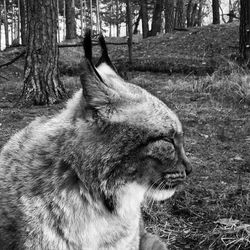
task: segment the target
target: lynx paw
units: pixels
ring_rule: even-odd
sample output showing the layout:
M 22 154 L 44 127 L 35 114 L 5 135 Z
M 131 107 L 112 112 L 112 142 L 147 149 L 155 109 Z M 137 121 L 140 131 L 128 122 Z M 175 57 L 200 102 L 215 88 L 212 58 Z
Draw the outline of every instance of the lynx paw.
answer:
M 167 248 L 163 242 L 156 236 L 148 233 L 146 233 L 141 237 L 140 242 L 140 246 L 139 250 L 167 250 Z

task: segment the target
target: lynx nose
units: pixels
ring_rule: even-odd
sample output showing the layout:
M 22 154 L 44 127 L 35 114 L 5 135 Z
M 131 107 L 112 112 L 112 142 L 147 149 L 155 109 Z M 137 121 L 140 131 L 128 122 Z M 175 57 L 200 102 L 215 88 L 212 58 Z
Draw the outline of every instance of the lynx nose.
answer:
M 183 145 L 183 135 L 181 135 L 181 136 L 177 134 L 177 138 L 175 138 L 175 148 L 178 156 L 179 162 L 183 165 L 185 169 L 186 175 L 189 175 L 192 171 L 192 167 L 190 162 L 187 156 L 186 155 Z
M 186 175 L 189 175 L 192 171 L 192 166 L 184 150 L 183 145 L 180 149 L 180 156 L 181 162 L 185 168 Z
M 192 170 L 192 166 L 188 159 L 184 162 L 183 160 L 183 164 L 185 168 L 186 175 L 187 175 L 191 174 Z

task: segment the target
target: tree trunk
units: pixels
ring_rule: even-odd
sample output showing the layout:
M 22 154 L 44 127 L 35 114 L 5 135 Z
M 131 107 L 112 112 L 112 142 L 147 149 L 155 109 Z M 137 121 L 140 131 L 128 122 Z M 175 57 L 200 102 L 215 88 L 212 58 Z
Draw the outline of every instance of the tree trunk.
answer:
M 7 10 L 7 5 L 6 0 L 4 0 L 4 19 L 5 35 L 5 41 L 6 47 L 9 47 L 9 38 L 8 25 Z
M 147 4 L 147 0 L 140 0 L 140 4 L 142 17 L 142 28 L 143 38 L 146 38 L 148 35 L 149 30 L 148 25 L 148 17 Z
M 2 34 L 2 23 L 0 20 L 0 50 L 1 52 L 1 48 Z M 2 5 L 0 3 L 0 13 L 2 13 L 2 7 L 1 9 Z
M 81 26 L 81 35 L 83 38 L 83 0 L 80 0 L 80 12 Z
M 22 45 L 26 45 L 27 43 L 27 3 L 26 1 L 28 0 L 20 0 L 20 8 L 21 24 L 21 43 Z
M 220 24 L 220 13 L 219 9 L 220 7 L 219 0 L 212 0 L 212 4 L 213 18 L 213 24 Z
M 67 0 L 65 1 L 66 3 L 66 39 L 75 39 L 76 37 L 76 28 L 75 11 L 75 1 L 73 0 Z
M 116 23 L 116 29 L 117 35 L 115 36 L 119 37 L 120 36 L 120 32 L 119 17 L 119 2 L 120 1 L 116 0 L 116 21 L 115 19 Z
M 90 28 L 92 31 L 93 27 L 93 4 L 92 0 L 90 0 Z
M 126 0 L 126 6 L 127 18 L 127 22 L 128 38 L 128 42 L 129 58 L 129 63 L 133 64 L 132 63 L 132 35 L 133 37 L 132 30 L 132 26 L 131 9 L 131 5 L 130 0 Z
M 60 29 L 59 14 L 60 14 L 59 7 L 59 0 L 57 0 L 57 34 L 58 38 L 57 41 L 60 42 Z
M 134 29 L 133 34 L 138 34 L 138 29 L 139 23 L 141 19 L 142 14 L 142 10 L 140 8 L 138 15 L 138 16 L 134 24 Z
M 63 40 L 65 40 L 66 36 L 66 0 L 63 0 Z
M 184 11 L 184 1 L 182 0 L 177 0 L 176 9 L 175 24 L 175 28 L 179 28 L 180 29 L 185 28 L 185 24 Z
M 119 23 L 116 23 L 116 37 L 119 37 L 120 35 L 120 27 Z
M 233 19 L 235 16 L 234 10 L 230 10 L 229 13 L 229 18 L 228 23 L 232 23 L 233 21 Z
M 152 36 L 154 36 L 158 33 L 156 32 L 160 32 L 161 28 L 162 21 L 161 16 L 162 11 L 163 7 L 163 3 L 162 0 L 156 0 L 153 12 L 152 23 L 152 27 L 149 35 Z
M 197 7 L 198 7 L 196 2 L 193 6 L 192 10 L 191 19 L 191 27 L 195 26 L 195 24 L 197 16 L 197 9 L 198 11 Z
M 87 4 L 86 0 L 84 0 L 84 21 L 85 29 L 87 26 Z
M 165 33 L 172 32 L 174 28 L 174 1 L 172 0 L 165 0 Z
M 96 22 L 97 30 L 96 28 L 98 35 L 100 32 L 100 11 L 99 4 L 99 0 L 96 0 Z
M 250 64 L 249 62 L 250 58 L 250 4 L 249 0 L 240 0 L 240 25 L 239 34 L 240 34 L 239 41 L 239 51 L 242 58 L 245 62 L 248 62 L 248 67 Z
M 191 16 L 192 4 L 193 6 L 192 0 L 189 0 L 187 6 L 186 15 L 187 23 L 187 27 L 191 27 Z
M 10 24 L 11 32 L 11 40 L 10 38 L 11 42 L 12 45 L 14 38 L 15 40 L 14 35 L 14 13 L 13 0 L 10 4 L 9 2 L 11 10 L 11 26 Z
M 197 17 L 197 26 L 199 26 L 200 27 L 202 23 L 202 12 L 203 4 L 203 0 L 199 0 L 199 5 Z
M 28 25 L 28 40 L 24 76 L 24 84 L 22 96 L 22 101 L 38 105 L 51 104 L 60 101 L 65 95 L 65 90 L 62 83 L 59 78 L 58 65 L 57 27 L 57 0 L 28 0 L 27 3 Z
M 111 0 L 110 13 L 110 17 L 111 17 L 113 16 L 115 12 L 114 13 L 114 9 L 113 0 Z M 112 37 L 112 33 L 113 23 L 111 18 L 110 18 L 109 22 L 110 21 L 109 25 L 110 25 L 109 33 L 109 37 Z
M 21 19 L 20 10 L 20 0 L 18 0 L 18 15 L 17 30 L 17 36 L 18 44 L 20 44 L 20 23 Z

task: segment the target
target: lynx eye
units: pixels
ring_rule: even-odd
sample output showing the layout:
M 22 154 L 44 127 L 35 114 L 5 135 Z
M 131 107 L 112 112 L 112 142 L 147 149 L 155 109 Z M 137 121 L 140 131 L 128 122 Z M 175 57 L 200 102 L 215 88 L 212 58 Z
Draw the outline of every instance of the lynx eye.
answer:
M 171 147 L 168 151 L 167 153 L 166 151 L 166 156 L 165 157 L 170 160 L 174 160 L 175 158 L 175 151 L 174 147 Z
M 146 156 L 147 162 L 148 160 L 151 164 L 162 165 L 163 164 L 161 160 L 156 157 L 149 155 L 150 156 Z
M 164 162 L 168 161 L 172 161 L 174 160 L 176 155 L 175 152 L 175 148 L 173 144 L 169 141 L 163 140 L 158 140 L 160 141 L 153 142 L 146 146 L 143 153 L 146 158 L 149 159 L 150 159 L 155 162 L 161 164 Z

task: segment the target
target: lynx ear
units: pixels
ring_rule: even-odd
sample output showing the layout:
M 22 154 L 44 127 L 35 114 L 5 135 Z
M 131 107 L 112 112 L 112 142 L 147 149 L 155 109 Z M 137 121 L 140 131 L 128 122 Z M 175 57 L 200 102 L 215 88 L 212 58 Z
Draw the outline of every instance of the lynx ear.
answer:
M 99 42 L 102 52 L 102 54 L 97 64 L 96 65 L 97 68 L 100 64 L 105 63 L 109 66 L 117 73 L 117 69 L 116 68 L 112 63 L 108 55 L 108 52 L 106 44 L 104 37 L 101 32 L 101 34 L 99 36 Z
M 84 49 L 86 62 L 88 66 L 89 73 L 95 74 L 99 79 L 102 83 L 103 81 L 101 77 L 97 71 L 94 65 L 93 66 L 92 57 L 92 45 L 91 34 L 91 30 L 89 29 L 87 29 L 85 33 L 85 34 L 83 42 L 83 47 Z
M 100 110 L 105 109 L 106 111 L 106 106 L 111 104 L 111 100 L 115 99 L 117 95 L 116 92 L 106 85 L 99 73 L 97 71 L 95 67 L 92 62 L 92 50 L 91 31 L 90 29 L 86 30 L 86 31 L 83 43 L 83 49 L 84 47 L 86 66 L 85 73 L 80 76 L 82 88 L 83 90 L 83 95 L 85 99 L 87 107 L 89 107 L 95 110 Z

